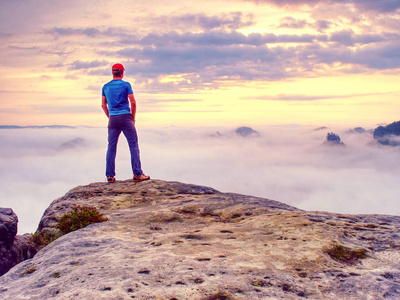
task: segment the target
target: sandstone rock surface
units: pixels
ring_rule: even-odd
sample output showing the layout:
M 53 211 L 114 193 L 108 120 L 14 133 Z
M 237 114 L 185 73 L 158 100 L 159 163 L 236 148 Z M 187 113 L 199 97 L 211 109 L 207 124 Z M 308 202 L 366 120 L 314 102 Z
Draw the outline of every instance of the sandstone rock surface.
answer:
M 399 237 L 400 217 L 379 215 L 348 215 L 323 212 L 307 212 L 275 201 L 249 196 L 219 192 L 211 188 L 180 183 L 153 180 L 145 182 L 120 181 L 114 184 L 96 183 L 75 188 L 52 203 L 43 215 L 39 229 L 52 235 L 57 235 L 56 225 L 61 215 L 70 211 L 73 205 L 96 206 L 109 220 L 70 233 L 59 238 L 38 252 L 36 256 L 21 263 L 0 278 L 0 299 L 225 299 L 400 299 L 400 242 Z M 347 249 L 349 253 L 366 253 L 366 258 L 353 257 L 343 260 L 332 254 L 331 249 Z

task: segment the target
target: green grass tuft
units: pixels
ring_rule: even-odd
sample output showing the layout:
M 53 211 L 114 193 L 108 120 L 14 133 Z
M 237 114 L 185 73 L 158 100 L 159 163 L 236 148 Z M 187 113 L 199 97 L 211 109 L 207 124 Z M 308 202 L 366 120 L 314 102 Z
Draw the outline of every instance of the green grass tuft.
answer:
M 61 230 L 65 234 L 85 227 L 91 224 L 96 223 L 107 221 L 108 219 L 101 214 L 95 207 L 85 207 L 87 206 L 82 207 L 78 205 L 72 208 L 72 212 L 64 214 L 60 219 L 57 228 Z
M 26 270 L 27 274 L 30 274 L 36 271 L 36 268 L 35 263 L 33 263 L 31 264 L 26 266 Z

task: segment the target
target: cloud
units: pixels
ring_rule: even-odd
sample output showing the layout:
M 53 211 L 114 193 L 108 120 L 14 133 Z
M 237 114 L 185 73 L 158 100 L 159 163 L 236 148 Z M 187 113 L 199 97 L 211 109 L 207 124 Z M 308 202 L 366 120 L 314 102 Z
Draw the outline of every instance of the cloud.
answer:
M 395 43 L 385 43 L 381 45 L 372 45 L 359 50 L 357 57 L 354 58 L 354 61 L 367 66 L 374 69 L 394 69 L 400 67 L 400 42 Z
M 392 1 L 376 1 L 308 0 L 258 1 L 253 3 L 293 6 L 309 5 L 308 18 L 291 15 L 292 7 L 285 7 L 278 24 L 272 24 L 264 30 L 257 29 L 260 16 L 256 11 L 249 13 L 239 11 L 237 3 L 223 12 L 198 12 L 183 9 L 167 15 L 152 14 L 151 18 L 141 17 L 138 25 L 133 28 L 130 23 L 100 22 L 98 26 L 84 18 L 73 26 L 64 21 L 72 15 L 67 11 L 62 14 L 61 22 L 47 22 L 46 16 L 54 12 L 55 6 L 32 8 L 34 1 L 27 1 L 27 5 L 39 15 L 29 16 L 25 7 L 17 15 L 31 18 L 29 22 L 42 20 L 40 29 L 36 26 L 36 38 L 26 42 L 23 35 L 13 40 L 2 53 L 3 65 L 40 66 L 41 61 L 46 61 L 46 66 L 68 72 L 67 79 L 74 79 L 81 70 L 91 77 L 110 76 L 109 65 L 117 58 L 128 66 L 126 75 L 133 74 L 138 81 L 160 93 L 164 87 L 166 92 L 181 92 L 190 89 L 201 89 L 210 84 L 216 88 L 228 80 L 248 81 L 253 80 L 273 81 L 288 78 L 321 76 L 314 71 L 324 69 L 324 75 L 343 70 L 331 66 L 335 64 L 347 65 L 343 72 L 363 72 L 399 68 L 397 55 L 399 36 L 396 25 L 396 18 L 392 15 L 376 17 L 361 15 L 348 7 L 348 2 L 368 10 L 389 12 L 399 6 Z M 174 83 L 158 82 L 164 75 L 183 74 L 185 81 Z M 87 16 L 85 8 L 75 2 L 77 6 L 73 11 L 79 16 Z M 296 29 L 297 33 L 283 34 L 285 28 Z M 11 11 L 18 8 L 17 4 L 7 4 Z M 100 1 L 99 8 L 106 6 L 105 2 Z M 280 33 L 274 32 L 275 28 L 281 28 Z M 374 26 L 376 18 L 380 26 Z M 322 11 L 329 12 L 326 16 Z
M 162 34 L 150 34 L 135 40 L 131 40 L 132 47 L 126 47 L 115 52 L 101 51 L 103 55 L 113 56 L 117 55 L 123 60 L 127 61 L 127 66 L 140 76 L 139 81 L 148 78 L 155 78 L 160 75 L 177 74 L 198 74 L 209 82 L 235 79 L 246 80 L 274 80 L 299 76 L 306 76 L 307 72 L 312 73 L 319 63 L 331 65 L 335 63 L 349 64 L 354 66 L 358 65 L 373 69 L 390 69 L 399 67 L 397 58 L 398 48 L 395 42 L 398 38 L 397 34 L 356 34 L 351 30 L 333 32 L 330 36 L 324 34 L 316 35 L 307 34 L 297 35 L 253 34 L 244 35 L 238 32 L 216 31 L 197 33 L 183 33 L 173 32 Z M 199 81 L 197 88 L 201 88 L 201 81 Z M 273 46 L 282 43 L 286 46 Z
M 303 5 L 312 6 L 320 4 L 352 4 L 358 9 L 364 11 L 372 11 L 385 13 L 388 12 L 394 12 L 400 8 L 400 3 L 395 0 L 383 0 L 379 1 L 371 0 L 244 0 L 244 1 L 257 3 L 258 4 L 273 4 L 279 6 L 301 6 Z
M 198 14 L 194 14 L 190 13 L 174 16 L 162 16 L 154 18 L 154 22 L 160 24 L 167 25 L 174 25 L 170 27 L 183 29 L 194 28 L 206 30 L 219 29 L 226 29 L 235 30 L 240 28 L 244 28 L 249 26 L 254 25 L 253 16 L 252 14 L 245 15 L 241 12 L 228 12 L 217 16 L 215 15 L 210 16 L 203 13 Z
M 69 15 L 71 8 L 78 7 L 82 8 L 81 6 L 81 2 L 77 0 L 71 0 L 67 2 L 63 1 L 57 1 L 47 2 L 31 0 L 19 0 L 11 1 L 1 0 L 0 3 L 2 9 L 0 11 L 0 27 L 2 32 L 13 35 L 23 33 L 31 34 L 34 33 L 44 25 L 52 22 L 59 23 L 71 19 L 71 17 L 79 18 L 86 14 L 86 9 L 82 9 L 74 10 L 73 16 Z M 92 0 L 87 0 L 87 6 L 91 1 L 94 4 Z
M 353 30 L 348 29 L 332 33 L 329 38 L 329 41 L 336 42 L 342 45 L 349 46 L 353 46 L 356 44 L 360 44 L 364 45 L 372 43 L 378 43 L 386 41 L 394 41 L 399 39 L 399 36 L 396 34 L 355 34 Z
M 314 5 L 322 2 L 326 2 L 330 0 L 244 0 L 242 1 L 249 2 L 253 2 L 259 4 L 274 4 L 279 6 L 292 5 Z
M 122 27 L 108 27 L 100 29 L 96 27 L 84 27 L 78 28 L 80 27 L 71 28 L 73 27 L 55 27 L 48 29 L 44 30 L 44 33 L 58 38 L 64 37 L 68 38 L 77 37 L 84 37 L 93 39 L 98 38 L 107 38 L 111 41 L 114 41 L 114 37 L 121 38 L 131 39 L 136 39 L 137 37 L 136 31 L 131 31 L 126 28 Z
M 399 1 L 393 0 L 383 0 L 379 1 L 369 0 L 352 0 L 354 1 L 350 1 L 357 7 L 361 9 L 370 10 L 381 12 L 392 12 L 396 11 L 400 8 L 400 4 Z M 338 2 L 344 2 L 342 1 L 344 0 L 340 1 Z
M 382 95 L 385 93 L 365 93 L 363 94 L 358 94 L 336 95 L 313 95 L 291 94 L 282 94 L 271 96 L 270 95 L 255 97 L 245 97 L 242 99 L 247 100 L 256 100 L 279 101 L 314 101 L 332 99 L 343 99 L 357 97 L 362 97 Z
M 63 35 L 67 36 L 76 35 L 94 36 L 102 34 L 102 35 L 105 33 L 94 27 L 84 28 L 76 28 L 66 27 L 62 28 L 58 27 L 55 27 L 51 29 L 46 31 L 47 33 L 52 34 Z
M 35 46 L 28 47 L 13 45 L 9 45 L 11 46 L 7 46 L 11 49 L 16 50 L 21 50 L 28 51 L 35 50 L 33 51 L 39 50 L 39 47 Z
M 337 70 L 329 67 L 335 64 L 348 65 L 342 71 L 349 73 L 365 72 L 369 69 L 386 70 L 400 67 L 397 57 L 399 34 L 391 32 L 357 33 L 352 29 L 332 31 L 328 34 L 323 33 L 333 22 L 322 20 L 310 23 L 291 17 L 284 17 L 278 26 L 294 28 L 308 27 L 316 29 L 322 33 L 283 34 L 250 32 L 245 34 L 234 29 L 245 24 L 241 13 L 223 15 L 218 18 L 212 16 L 208 18 L 204 15 L 192 15 L 174 16 L 169 19 L 178 18 L 180 25 L 191 19 L 195 19 L 198 25 L 203 31 L 186 31 L 182 29 L 164 32 L 151 31 L 146 33 L 115 27 L 107 27 L 100 29 L 90 27 L 82 28 L 57 27 L 47 31 L 49 35 L 69 36 L 82 35 L 97 40 L 99 47 L 93 50 L 98 59 L 90 60 L 75 59 L 69 62 L 64 58 L 71 56 L 71 51 L 60 46 L 53 49 L 52 53 L 60 56 L 59 61 L 54 60 L 48 67 L 68 70 L 67 79 L 74 79 L 79 71 L 84 70 L 88 76 L 110 76 L 109 66 L 116 58 L 126 66 L 127 75 L 133 74 L 138 82 L 146 85 L 147 90 L 157 92 L 183 92 L 189 90 L 201 89 L 210 84 L 215 88 L 229 80 L 249 81 L 254 80 L 274 81 L 287 78 L 315 76 L 315 70 L 324 69 L 326 75 Z M 178 83 L 159 82 L 163 76 L 181 74 L 184 80 Z M 41 55 L 49 54 L 49 49 L 35 47 L 24 47 L 22 51 L 35 51 Z M 203 25 L 208 22 L 215 25 Z M 106 38 L 108 45 L 103 45 Z M 231 24 L 239 24 L 235 27 Z
M 273 80 L 287 76 L 291 76 L 285 72 L 286 66 L 296 61 L 296 48 L 292 47 L 285 48 L 281 47 L 270 48 L 266 45 L 273 43 L 312 43 L 314 39 L 326 40 L 326 36 L 298 35 L 251 34 L 247 35 L 236 32 L 218 32 L 188 33 L 180 34 L 176 32 L 159 35 L 148 35 L 139 40 L 131 41 L 138 46 L 122 48 L 116 52 L 100 52 L 104 55 L 114 56 L 116 54 L 122 59 L 127 61 L 127 66 L 133 69 L 135 73 L 143 77 L 155 77 L 161 74 L 181 74 L 194 73 L 199 74 L 201 78 L 206 78 L 210 81 L 220 80 L 224 77 L 229 79 L 233 77 L 247 80 L 256 79 L 262 79 Z
M 349 73 L 365 72 L 369 69 L 387 69 L 398 68 L 397 58 L 394 53 L 397 49 L 396 44 L 400 36 L 393 32 L 356 32 L 352 29 L 331 30 L 327 35 L 323 32 L 335 24 L 328 20 L 318 20 L 309 23 L 292 17 L 284 17 L 278 27 L 296 28 L 309 27 L 321 32 L 317 34 L 304 33 L 300 34 L 245 33 L 217 25 L 210 30 L 202 26 L 203 31 L 178 30 L 165 32 L 133 33 L 127 31 L 115 32 L 114 39 L 119 42 L 110 48 L 98 50 L 97 54 L 114 59 L 116 54 L 126 66 L 128 75 L 131 69 L 139 82 L 147 82 L 150 78 L 152 87 L 163 75 L 183 74 L 188 80 L 175 85 L 158 82 L 156 91 L 161 91 L 163 86 L 168 91 L 203 88 L 205 84 L 220 82 L 227 80 L 262 80 L 269 81 L 295 77 L 314 76 L 315 70 L 324 69 L 325 74 L 338 71 Z M 172 16 L 169 20 L 182 17 L 177 26 L 192 18 L 198 20 L 205 15 Z M 110 75 L 107 69 L 90 70 L 89 75 Z M 334 64 L 348 65 L 343 70 L 331 68 Z M 380 50 L 386 47 L 394 47 L 390 53 Z M 229 19 L 225 16 L 220 18 L 220 24 Z M 199 74 L 198 80 L 193 81 L 193 74 Z M 102 33 L 109 32 L 105 28 Z M 243 16 L 237 13 L 239 19 Z
M 277 35 L 270 33 L 267 34 L 251 33 L 247 35 L 236 31 L 215 30 L 213 31 L 206 31 L 198 33 L 187 32 L 183 33 L 175 32 L 177 31 L 161 34 L 152 33 L 140 38 L 131 38 L 127 40 L 122 40 L 122 43 L 127 44 L 146 46 L 147 45 L 152 45 L 160 47 L 177 44 L 186 45 L 184 44 L 203 46 L 219 46 L 242 45 L 261 46 L 266 44 L 283 43 L 310 43 L 314 41 L 326 41 L 327 37 L 324 35 L 300 34 L 302 35 L 290 34 L 285 34 Z
M 315 27 L 317 28 L 318 32 L 322 32 L 327 29 L 329 29 L 332 24 L 332 22 L 325 20 L 318 20 L 317 22 L 316 20 Z
M 203 13 L 199 14 L 194 14 L 188 13 L 179 15 L 165 16 L 152 16 L 152 22 L 158 30 L 159 33 L 161 28 L 173 28 L 186 31 L 193 29 L 199 29 L 207 31 L 215 29 L 224 30 L 234 30 L 254 25 L 252 14 L 245 15 L 241 12 L 230 12 L 219 15 L 210 16 Z M 56 36 L 84 36 L 92 38 L 103 36 L 124 38 L 124 41 L 134 40 L 138 38 L 138 30 L 132 31 L 124 27 L 109 27 L 100 29 L 96 27 L 77 28 L 71 27 L 60 27 L 58 26 L 44 31 L 45 33 Z M 152 34 L 148 37 L 151 38 Z
M 216 30 L 234 30 L 250 26 L 254 24 L 252 20 L 252 15 L 248 15 L 244 16 L 241 12 L 232 12 L 223 14 L 219 16 L 210 16 L 203 14 L 187 14 L 172 16 L 153 16 L 152 21 L 154 24 L 158 24 L 157 32 L 160 32 L 159 28 L 171 28 L 187 31 L 195 29 L 199 29 L 207 31 Z M 140 31 L 135 30 L 133 31 L 123 27 L 110 27 L 102 29 L 95 27 L 78 28 L 66 27 L 54 27 L 43 32 L 57 37 L 66 36 L 85 36 L 89 38 L 107 37 L 113 39 L 118 38 L 120 43 L 127 44 L 137 43 L 140 44 L 151 44 L 152 39 L 156 37 L 158 43 L 164 43 L 169 41 L 169 39 L 174 37 L 174 33 L 162 35 L 151 33 L 144 37 L 140 38 Z
M 212 128 L 181 128 L 177 127 L 145 129 L 138 127 L 143 170 L 154 178 L 205 185 L 227 192 L 234 192 L 258 196 L 276 200 L 308 210 L 318 210 L 345 213 L 379 213 L 400 215 L 400 209 L 396 202 L 400 191 L 399 182 L 400 153 L 396 147 L 386 147 L 374 143 L 371 132 L 356 134 L 347 133 L 349 128 L 327 128 L 316 131 L 314 127 L 305 127 L 293 126 L 253 127 L 261 136 L 244 138 L 235 134 L 235 128 L 224 127 Z M 0 176 L 8 180 L 0 182 L 0 196 L 3 207 L 12 207 L 20 217 L 19 234 L 34 231 L 43 212 L 50 202 L 76 186 L 104 180 L 104 169 L 106 145 L 106 128 L 89 128 L 80 127 L 60 129 L 0 129 L 2 144 L 0 151 Z M 122 180 L 131 178 L 128 147 L 125 139 L 121 136 L 117 157 L 117 179 Z M 323 145 L 327 133 L 332 131 L 339 134 L 346 147 L 327 147 Z
M 300 46 L 296 48 L 293 54 L 293 61 L 305 68 L 310 67 L 312 70 L 320 64 L 332 65 L 336 63 L 351 65 L 354 67 L 359 66 L 372 70 L 385 70 L 396 69 L 400 67 L 399 55 L 400 43 L 398 42 L 383 42 L 379 43 L 366 44 L 361 47 L 357 47 L 356 49 L 352 49 L 342 44 L 332 45 L 328 48 L 316 44 L 310 45 Z M 356 68 L 355 73 L 359 72 Z
M 310 24 L 305 20 L 299 20 L 292 17 L 285 17 L 280 20 L 281 23 L 279 24 L 278 28 L 285 28 L 300 29 L 304 28 Z
M 101 67 L 109 65 L 109 62 L 103 61 L 97 61 L 99 60 L 91 61 L 84 61 L 78 60 L 71 63 L 69 69 L 72 70 L 90 69 L 94 68 Z

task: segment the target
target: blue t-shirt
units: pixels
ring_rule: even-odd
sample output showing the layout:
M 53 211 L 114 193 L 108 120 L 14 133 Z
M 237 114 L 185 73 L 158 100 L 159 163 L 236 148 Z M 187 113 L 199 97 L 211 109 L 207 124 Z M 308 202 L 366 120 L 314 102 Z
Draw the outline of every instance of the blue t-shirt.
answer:
M 129 82 L 124 81 L 120 79 L 113 79 L 113 80 L 104 85 L 102 89 L 102 96 L 106 96 L 107 106 L 108 104 L 109 115 L 113 115 L 130 114 L 131 112 L 129 104 L 128 95 L 133 93 L 132 87 Z

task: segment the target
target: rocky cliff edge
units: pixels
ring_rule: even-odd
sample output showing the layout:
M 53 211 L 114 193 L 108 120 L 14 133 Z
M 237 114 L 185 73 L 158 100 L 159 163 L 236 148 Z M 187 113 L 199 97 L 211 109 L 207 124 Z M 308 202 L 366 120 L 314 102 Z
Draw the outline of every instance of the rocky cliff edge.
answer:
M 62 236 L 41 250 L 32 258 L 20 263 L 0 278 L 0 299 L 239 299 L 400 299 L 400 242 L 399 237 L 400 217 L 377 215 L 350 215 L 305 211 L 271 200 L 230 193 L 222 193 L 212 188 L 174 182 L 152 180 L 144 182 L 121 181 L 113 184 L 97 183 L 75 188 L 51 204 L 41 219 L 39 231 L 58 236 L 57 223 L 61 216 L 70 211 L 74 205 L 94 206 L 108 218 L 106 222 L 94 224 Z

